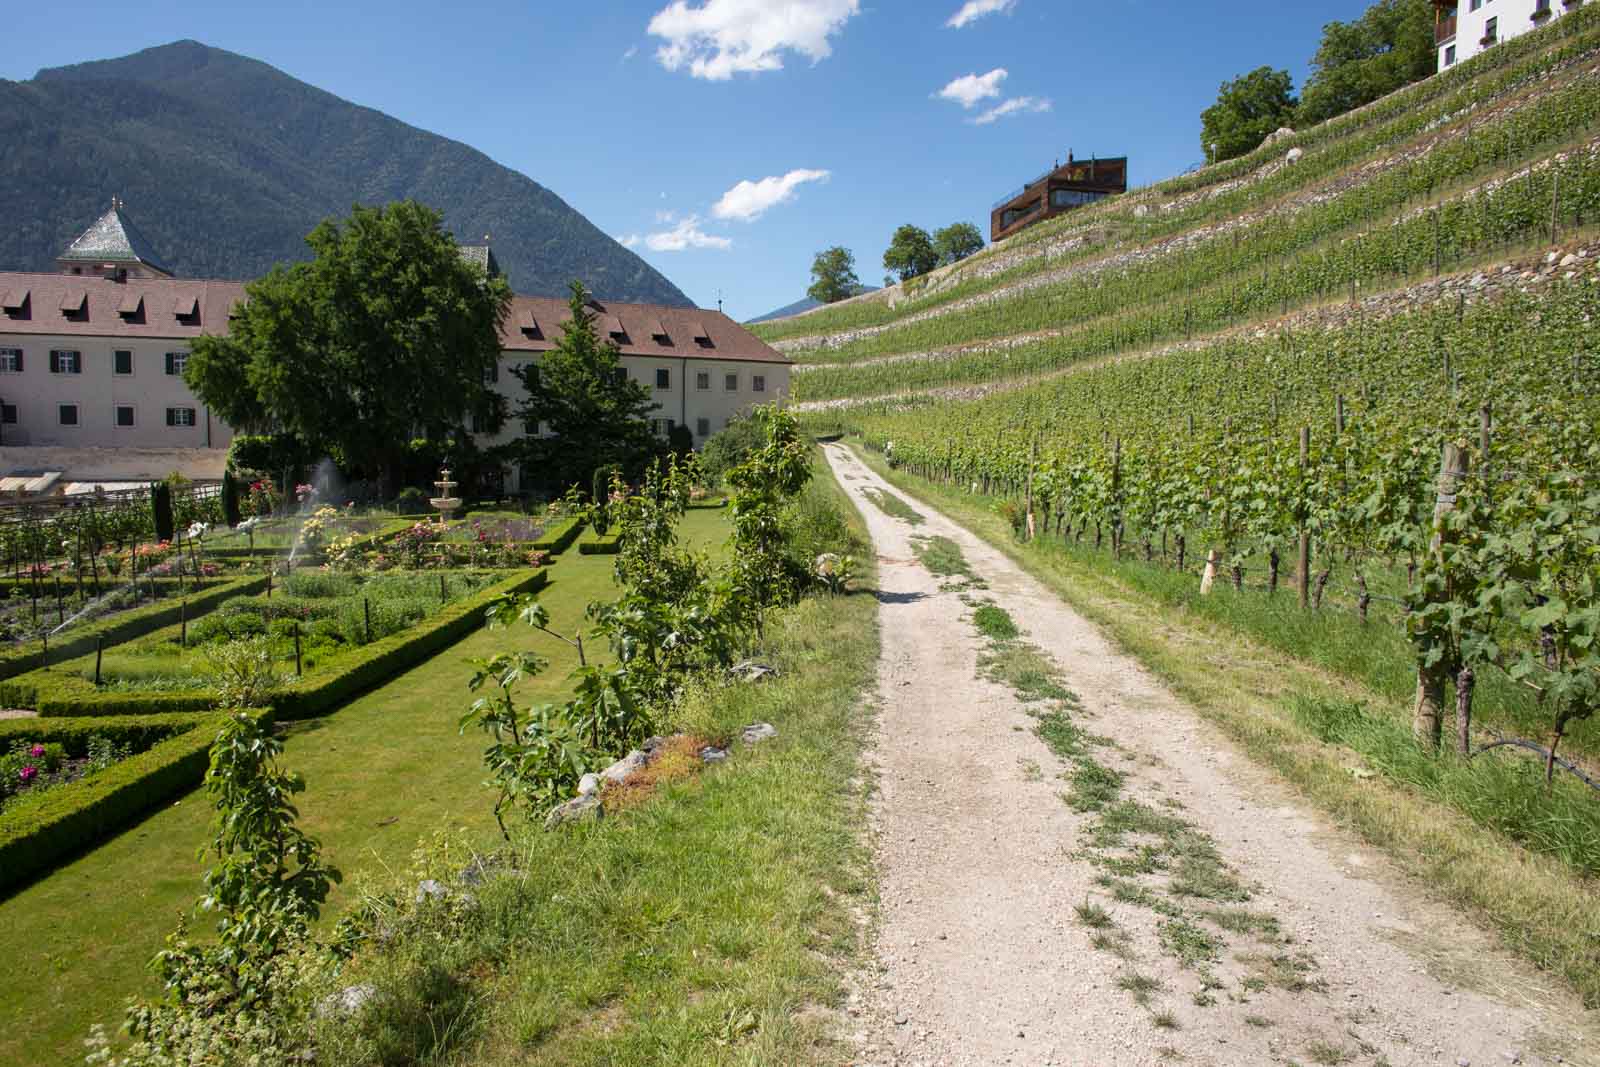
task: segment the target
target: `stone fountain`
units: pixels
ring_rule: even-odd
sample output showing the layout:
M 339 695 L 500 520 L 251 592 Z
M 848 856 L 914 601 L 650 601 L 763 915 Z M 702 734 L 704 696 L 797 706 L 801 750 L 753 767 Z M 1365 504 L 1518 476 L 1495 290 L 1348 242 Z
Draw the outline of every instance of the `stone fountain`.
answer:
M 430 505 L 439 511 L 441 524 L 448 522 L 452 517 L 454 512 L 461 507 L 463 501 L 452 493 L 460 483 L 451 480 L 451 470 L 446 466 L 440 470 L 440 479 L 434 483 L 440 495 L 429 500 Z

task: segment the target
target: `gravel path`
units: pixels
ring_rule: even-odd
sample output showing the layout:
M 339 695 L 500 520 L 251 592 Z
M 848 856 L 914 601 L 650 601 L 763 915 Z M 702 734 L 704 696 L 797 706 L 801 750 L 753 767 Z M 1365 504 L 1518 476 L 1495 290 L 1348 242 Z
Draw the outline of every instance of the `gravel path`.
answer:
M 1336 829 L 1243 755 L 1062 601 L 978 538 L 915 500 L 919 525 L 890 517 L 862 489 L 900 496 L 841 445 L 829 445 L 827 458 L 867 519 L 879 563 L 882 639 L 879 716 L 869 759 L 878 782 L 872 821 L 881 897 L 874 957 L 850 1000 L 858 1065 L 1390 1064 L 1467 1065 L 1594 1063 L 1572 999 L 1509 957 L 1494 940 L 1422 895 L 1365 845 Z M 1071 717 L 1105 740 L 1094 758 L 1124 774 L 1123 796 L 1185 821 L 1185 842 L 1207 841 L 1250 898 L 1229 903 L 1154 894 L 1155 907 L 1114 900 L 1089 833 L 1099 816 L 1068 807 L 1062 775 L 1072 768 L 1037 737 L 1039 706 L 980 676 L 979 657 L 989 645 L 971 623 L 971 607 L 985 599 L 1008 611 L 1077 697 Z M 918 563 L 916 540 L 935 535 L 952 539 L 985 587 L 958 591 Z M 1207 931 L 1219 948 L 1209 963 L 1183 962 L 1162 939 L 1181 925 Z M 1273 927 L 1273 933 L 1224 933 L 1203 917 L 1223 909 Z M 1091 930 L 1074 911 L 1085 902 L 1104 906 L 1115 926 Z M 1120 949 L 1106 951 L 1106 933 L 1122 937 Z

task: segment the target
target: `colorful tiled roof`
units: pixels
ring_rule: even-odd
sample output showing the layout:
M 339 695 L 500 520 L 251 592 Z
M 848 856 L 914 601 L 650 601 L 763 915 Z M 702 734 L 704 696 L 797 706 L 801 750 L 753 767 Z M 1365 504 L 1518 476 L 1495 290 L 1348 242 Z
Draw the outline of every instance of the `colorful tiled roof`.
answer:
M 114 202 L 113 206 L 71 244 L 57 259 L 63 262 L 104 263 L 121 263 L 136 262 L 170 275 L 171 271 L 163 265 L 154 252 L 153 247 L 122 213 L 119 204 Z

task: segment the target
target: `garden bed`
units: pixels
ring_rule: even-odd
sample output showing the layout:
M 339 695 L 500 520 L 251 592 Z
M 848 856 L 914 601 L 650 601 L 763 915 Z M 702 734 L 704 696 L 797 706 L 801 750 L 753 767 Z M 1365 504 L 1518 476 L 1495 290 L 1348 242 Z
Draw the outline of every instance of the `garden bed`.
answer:
M 77 744 L 87 753 L 91 738 L 97 736 L 127 747 L 127 754 L 88 775 L 11 803 L 0 814 L 0 891 L 7 890 L 52 867 L 65 857 L 140 817 L 146 810 L 198 781 L 206 766 L 209 747 L 221 720 L 217 714 L 100 719 L 92 732 L 80 724 L 60 725 L 44 720 L 32 720 L 27 738 L 46 744 L 60 744 L 70 753 Z
M 299 684 L 339 668 L 339 664 L 374 643 L 410 629 L 463 598 L 469 599 L 497 581 L 498 575 L 477 571 L 373 574 L 338 574 L 317 570 L 276 579 L 272 588 L 232 597 L 202 617 L 167 626 L 97 654 L 92 651 L 23 674 L 0 685 L 0 702 L 12 707 L 34 707 L 46 714 L 69 714 L 85 700 L 101 703 L 125 697 L 141 711 L 201 710 L 209 705 L 219 659 L 229 645 L 258 638 L 266 643 L 281 675 Z

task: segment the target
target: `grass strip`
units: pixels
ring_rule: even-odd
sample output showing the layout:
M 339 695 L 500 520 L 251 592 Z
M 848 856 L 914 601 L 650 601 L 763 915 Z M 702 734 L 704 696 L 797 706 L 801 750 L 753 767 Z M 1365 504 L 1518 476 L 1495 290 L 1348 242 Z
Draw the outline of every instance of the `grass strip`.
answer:
M 397 941 L 380 954 L 359 957 L 341 982 L 371 982 L 381 993 L 343 1048 L 319 1048 L 323 1062 L 469 1062 L 483 1065 L 800 1064 L 841 1062 L 827 1009 L 840 1001 L 841 960 L 858 948 L 854 911 L 865 906 L 870 889 L 863 834 L 866 798 L 858 757 L 868 720 L 860 711 L 878 663 L 877 600 L 863 593 L 812 598 L 772 616 L 762 656 L 780 670 L 776 679 L 755 685 L 708 680 L 688 693 L 677 715 L 679 728 L 702 737 L 728 737 L 753 720 L 772 722 L 780 735 L 759 747 L 736 746 L 728 763 L 664 788 L 652 802 L 594 824 L 517 836 L 517 875 L 488 883 L 480 892 L 482 920 L 460 937 Z

